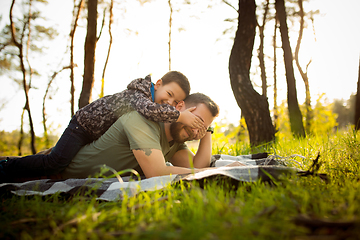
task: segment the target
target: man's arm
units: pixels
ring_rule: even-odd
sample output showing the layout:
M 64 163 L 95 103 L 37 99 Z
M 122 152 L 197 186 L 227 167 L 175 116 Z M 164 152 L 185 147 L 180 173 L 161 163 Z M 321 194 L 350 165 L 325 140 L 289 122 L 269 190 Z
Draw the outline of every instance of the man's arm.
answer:
M 162 151 L 157 149 L 152 149 L 146 148 L 144 149 L 136 149 L 132 150 L 134 155 L 146 177 L 147 178 L 158 176 L 168 175 L 173 174 L 181 174 L 197 172 L 199 171 L 197 170 L 182 167 L 168 166 L 165 164 L 165 160 Z
M 191 167 L 191 162 L 190 164 L 191 160 L 193 164 L 193 167 L 198 168 L 206 168 L 210 166 L 211 157 L 212 153 L 211 134 L 210 132 L 206 132 L 205 136 L 200 140 L 199 146 L 197 151 L 195 155 L 188 149 L 184 149 L 179 151 L 175 153 L 170 162 L 175 166 L 184 167 L 188 168 Z

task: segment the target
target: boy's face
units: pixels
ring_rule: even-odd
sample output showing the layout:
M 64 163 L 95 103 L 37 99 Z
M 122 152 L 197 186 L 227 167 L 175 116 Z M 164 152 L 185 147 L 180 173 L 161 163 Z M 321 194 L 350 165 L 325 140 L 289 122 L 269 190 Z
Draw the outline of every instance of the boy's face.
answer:
M 154 87 L 155 91 L 155 102 L 161 104 L 165 103 L 175 107 L 179 102 L 185 99 L 186 95 L 184 91 L 182 89 L 177 83 L 173 82 L 167 83 L 169 84 L 164 85 L 161 79 L 156 82 L 156 83 Z

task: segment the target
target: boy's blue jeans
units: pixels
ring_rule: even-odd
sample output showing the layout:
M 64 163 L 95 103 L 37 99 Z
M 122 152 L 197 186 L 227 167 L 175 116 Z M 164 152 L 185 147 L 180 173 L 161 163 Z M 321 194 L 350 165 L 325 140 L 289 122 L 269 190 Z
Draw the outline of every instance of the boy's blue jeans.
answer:
M 86 132 L 78 123 L 74 116 L 58 141 L 56 145 L 48 155 L 44 155 L 40 154 L 27 156 L 19 158 L 8 158 L 5 170 L 7 176 L 11 178 L 32 177 L 37 177 L 53 175 L 57 174 L 64 170 L 82 147 L 94 140 L 90 137 Z

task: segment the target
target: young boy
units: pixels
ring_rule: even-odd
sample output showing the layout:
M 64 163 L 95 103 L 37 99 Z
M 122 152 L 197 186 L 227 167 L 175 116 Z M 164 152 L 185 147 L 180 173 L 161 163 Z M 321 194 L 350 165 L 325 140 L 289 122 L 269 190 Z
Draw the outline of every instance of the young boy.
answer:
M 191 113 L 196 108 L 191 108 L 184 112 L 177 111 L 174 106 L 180 101 L 184 100 L 189 95 L 190 89 L 190 85 L 188 79 L 182 73 L 175 71 L 170 71 L 154 84 L 151 81 L 150 75 L 146 76 L 145 79 L 140 78 L 133 80 L 124 91 L 101 98 L 78 110 L 63 133 L 56 145 L 48 155 L 39 154 L 18 158 L 8 158 L 0 162 L 0 182 L 11 181 L 18 178 L 35 177 L 54 175 L 62 171 L 66 167 L 81 148 L 97 139 L 107 131 L 112 124 L 130 108 L 135 109 L 147 119 L 158 122 L 180 122 L 192 128 L 201 128 L 205 134 L 205 128 L 201 119 Z

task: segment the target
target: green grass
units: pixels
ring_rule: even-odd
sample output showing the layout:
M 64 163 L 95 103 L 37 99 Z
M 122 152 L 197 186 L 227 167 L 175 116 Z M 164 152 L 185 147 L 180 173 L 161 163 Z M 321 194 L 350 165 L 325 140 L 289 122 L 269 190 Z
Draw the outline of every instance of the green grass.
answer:
M 214 144 L 213 154 L 219 153 L 236 155 L 264 151 L 283 156 L 298 154 L 306 157 L 306 159 L 294 158 L 304 165 L 305 171 L 320 152 L 319 160 L 322 164 L 319 172 L 328 174 L 330 181 L 326 182 L 315 176 L 301 177 L 294 177 L 277 181 L 273 185 L 259 182 L 241 184 L 235 188 L 223 180 L 208 180 L 201 189 L 197 183 L 181 183 L 175 186 L 170 186 L 161 191 L 141 193 L 135 197 L 125 197 L 124 201 L 112 202 L 101 202 L 92 197 L 83 197 L 79 196 L 69 199 L 65 199 L 58 195 L 47 197 L 16 197 L 2 196 L 0 206 L 0 239 L 330 239 L 360 239 L 360 183 L 359 179 L 360 153 L 360 135 L 349 131 L 325 136 L 315 136 L 300 140 L 291 138 L 278 140 L 276 144 L 263 146 L 252 151 L 247 144 L 240 143 L 229 145 Z M 315 227 L 316 220 L 320 220 L 323 227 Z M 304 227 L 304 222 L 312 227 Z

